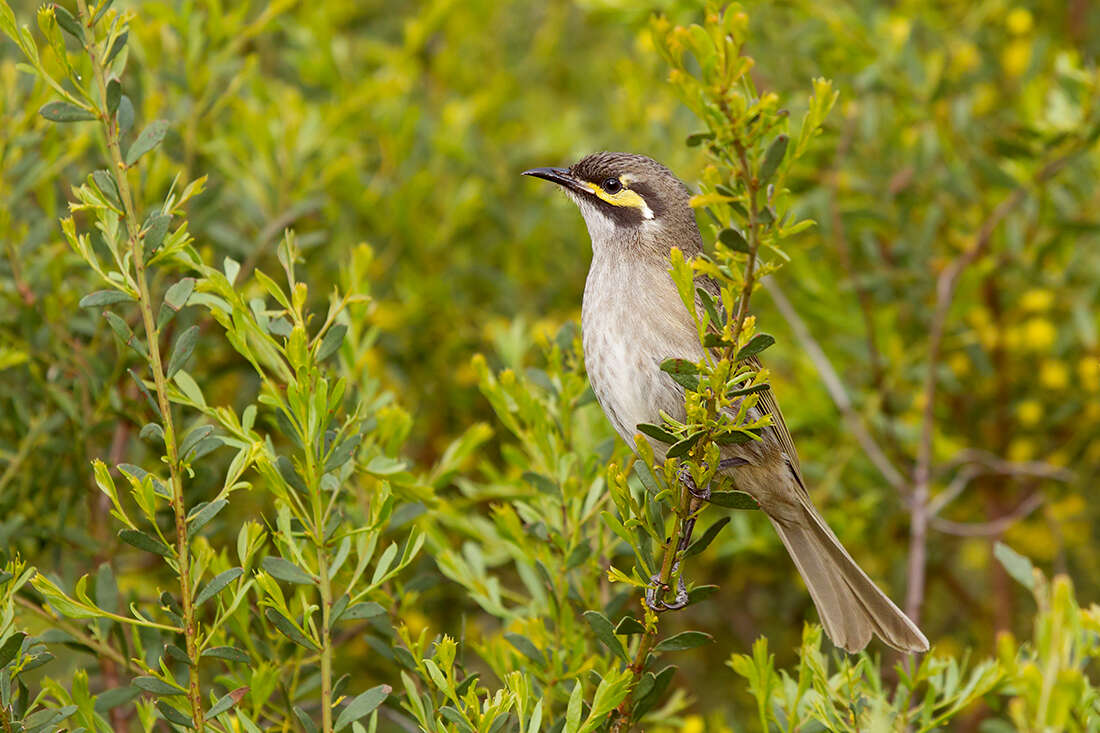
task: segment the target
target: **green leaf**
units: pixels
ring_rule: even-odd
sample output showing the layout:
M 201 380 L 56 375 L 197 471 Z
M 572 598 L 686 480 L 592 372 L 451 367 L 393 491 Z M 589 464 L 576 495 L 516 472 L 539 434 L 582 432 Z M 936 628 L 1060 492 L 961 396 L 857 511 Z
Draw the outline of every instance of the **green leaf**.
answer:
M 745 395 L 758 393 L 766 391 L 770 389 L 770 385 L 766 383 L 760 384 L 750 387 L 741 389 L 733 390 L 727 393 L 727 397 L 732 398 Z
M 189 729 L 194 729 L 194 725 L 191 717 L 185 715 L 164 701 L 156 701 L 156 707 L 162 717 L 169 722 Z
M 695 390 L 698 388 L 699 376 L 699 368 L 693 363 L 685 359 L 674 358 L 665 360 L 660 366 L 661 370 L 667 373 L 679 384 L 689 390 Z
M 272 556 L 263 557 L 262 565 L 265 571 L 277 579 L 288 582 L 306 585 L 316 585 L 316 581 L 309 573 L 283 558 Z
M 661 427 L 656 425 L 644 423 L 639 423 L 636 427 L 637 431 L 642 433 L 663 443 L 670 444 L 676 443 L 678 439 L 677 436 Z
M 730 517 L 726 516 L 721 518 L 710 526 L 702 536 L 691 544 L 684 553 L 683 557 L 688 557 L 702 553 L 713 541 L 724 526 L 730 521 Z M 726 492 L 729 493 L 740 493 L 738 492 Z
M 760 353 L 775 343 L 775 339 L 771 336 L 767 334 L 760 333 L 753 336 L 747 344 L 739 350 L 736 356 L 736 360 L 739 361 Z
M 1004 543 L 997 541 L 994 546 L 994 555 L 1010 576 L 1022 585 L 1033 592 L 1035 588 L 1035 569 L 1030 559 L 1017 552 Z
M 40 108 L 39 113 L 46 119 L 55 122 L 64 123 L 94 120 L 97 118 L 89 111 L 65 102 L 55 101 L 46 104 Z
M 164 120 L 157 120 L 146 127 L 133 142 L 126 155 L 126 166 L 132 166 L 145 154 L 152 150 L 160 144 L 164 137 L 168 128 L 168 123 Z
M 166 214 L 156 214 L 149 217 L 146 221 L 144 227 L 145 232 L 143 236 L 143 252 L 146 259 L 151 258 L 161 246 L 165 237 L 171 221 L 171 216 Z
M 739 491 L 727 491 L 723 492 L 713 492 L 709 499 L 709 503 L 718 506 L 726 508 L 742 510 L 758 510 L 759 506 L 755 500 L 747 493 Z
M 337 618 L 342 621 L 347 620 L 358 620 L 367 619 L 386 614 L 385 608 L 376 602 L 361 602 L 350 606 L 340 614 Z
M 229 646 L 216 646 L 203 650 L 200 656 L 217 658 L 232 662 L 248 663 L 252 660 L 246 653 L 236 648 Z
M 732 250 L 747 254 L 751 252 L 751 249 L 743 234 L 738 229 L 730 227 L 722 230 L 719 235 L 719 241 Z
M 644 633 L 645 629 L 644 625 L 633 616 L 627 615 L 622 618 L 615 628 L 615 635 L 634 635 Z
M 98 713 L 103 714 L 116 707 L 129 703 L 138 697 L 142 692 L 138 687 L 130 686 L 108 689 L 95 697 L 94 710 Z
M 113 116 L 117 111 L 121 97 L 121 84 L 117 78 L 112 78 L 107 82 L 106 99 L 108 113 Z
M 193 535 L 197 533 L 219 513 L 229 502 L 224 499 L 220 499 L 212 502 L 197 505 L 188 513 L 189 535 Z
M 118 537 L 128 544 L 144 551 L 159 555 L 166 558 L 174 558 L 174 552 L 170 547 L 158 538 L 153 537 L 138 530 L 128 528 L 118 531 Z
M 761 184 L 765 184 L 772 178 L 782 161 L 786 153 L 789 141 L 788 135 L 780 134 L 772 143 L 767 150 L 758 175 L 758 179 Z
M 118 337 L 125 345 L 131 348 L 144 359 L 148 359 L 148 355 L 143 344 L 135 335 L 128 324 L 118 315 L 110 311 L 105 311 L 103 314 L 109 325 Z
M 120 137 L 125 135 L 132 129 L 135 117 L 134 108 L 132 102 L 128 96 L 123 94 L 120 99 L 118 110 L 116 116 Z
M 194 601 L 195 606 L 201 605 L 206 601 L 216 596 L 230 584 L 244 573 L 243 568 L 235 567 L 220 573 L 211 580 L 196 597 Z
M 161 328 L 169 322 L 187 303 L 195 288 L 195 279 L 187 277 L 178 281 L 167 289 L 158 316 L 157 327 Z M 161 216 L 164 222 L 163 229 L 159 231 L 160 238 L 155 247 L 159 247 L 166 231 L 170 217 Z M 148 245 L 152 227 L 152 223 L 148 224 L 150 230 L 146 235 L 146 247 Z
M 55 3 L 53 7 L 55 17 L 59 26 L 68 33 L 81 42 L 85 41 L 83 31 L 79 23 L 65 7 Z
M 167 366 L 166 375 L 169 379 L 184 366 L 192 354 L 198 339 L 200 330 L 198 325 L 193 325 L 184 331 L 176 340 Z
M 319 362 L 324 360 L 332 354 L 336 352 L 342 344 L 348 327 L 340 323 L 329 328 L 322 340 L 319 347 L 315 359 Z
M 108 66 L 111 62 L 124 47 L 128 38 L 128 29 L 117 36 L 105 57 L 103 63 L 104 66 Z
M 665 693 L 669 686 L 677 668 L 676 666 L 670 665 L 661 670 L 657 675 L 646 675 L 654 678 L 644 694 L 635 695 L 636 702 L 633 711 L 634 718 L 638 719 L 651 709 Z
M 713 132 L 698 132 L 689 135 L 686 139 L 686 145 L 689 147 L 697 147 L 707 141 L 713 140 L 715 136 Z
M 584 611 L 584 617 L 599 639 L 607 648 L 629 664 L 630 660 L 621 642 L 615 635 L 615 631 L 611 623 L 603 614 L 593 610 Z
M 117 210 L 122 211 L 123 207 L 121 203 L 117 183 L 107 170 L 99 169 L 92 172 L 92 179 L 97 187 Z
M 132 680 L 133 686 L 157 696 L 174 696 L 185 695 L 186 691 L 182 688 L 153 676 L 139 676 Z
M 293 623 L 276 609 L 269 607 L 265 609 L 265 614 L 281 633 L 293 642 L 310 650 L 314 651 L 318 651 L 319 647 L 311 640 L 304 635 Z
M 299 706 L 293 706 L 292 710 L 298 719 L 301 726 L 305 729 L 306 733 L 319 733 L 319 730 L 316 724 L 304 709 Z
M 134 302 L 134 299 L 128 294 L 119 290 L 100 290 L 89 294 L 83 297 L 78 303 L 78 307 L 83 308 L 89 308 L 106 306 L 122 302 Z
M 705 632 L 695 631 L 685 631 L 667 638 L 657 644 L 654 650 L 660 652 L 688 650 L 713 641 L 713 637 Z
M 4 642 L 0 647 L 0 668 L 4 667 L 14 659 L 22 645 L 23 641 L 27 636 L 25 632 L 17 631 Z
M 188 433 L 179 446 L 179 456 L 185 456 L 202 441 L 208 437 L 214 430 L 214 427 L 210 425 L 200 425 Z
M 407 467 L 405 462 L 401 460 L 382 455 L 378 455 L 370 460 L 366 467 L 367 472 L 377 475 L 389 475 L 401 472 Z
M 208 718 L 213 718 L 227 711 L 239 702 L 249 691 L 250 687 L 241 687 L 231 691 L 214 703 L 209 710 L 205 713 L 204 717 Z
M 669 458 L 678 458 L 686 455 L 697 442 L 703 434 L 703 431 L 698 431 L 671 446 L 668 450 L 666 456 Z
M 546 660 L 543 654 L 531 640 L 521 634 L 509 632 L 504 635 L 506 640 L 514 647 L 539 667 L 546 668 Z
M 338 731 L 344 728 L 374 711 L 388 696 L 393 689 L 388 685 L 378 685 L 353 698 L 341 712 L 334 723 L 334 730 Z

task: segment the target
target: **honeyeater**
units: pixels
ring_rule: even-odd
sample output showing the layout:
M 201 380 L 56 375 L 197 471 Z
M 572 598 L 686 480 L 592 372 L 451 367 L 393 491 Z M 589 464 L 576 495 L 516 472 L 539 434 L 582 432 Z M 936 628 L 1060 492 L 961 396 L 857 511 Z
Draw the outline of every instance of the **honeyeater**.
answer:
M 685 419 L 684 388 L 659 367 L 667 358 L 680 358 L 699 363 L 705 356 L 691 314 L 685 309 L 669 272 L 671 248 L 678 247 L 688 259 L 704 251 L 687 187 L 667 168 L 646 156 L 602 151 L 588 156 L 568 168 L 547 167 L 529 170 L 524 173 L 558 184 L 580 208 L 591 238 L 592 259 L 584 290 L 582 312 L 584 362 L 595 395 L 615 430 L 633 449 L 639 423 L 661 424 L 661 411 L 678 420 Z M 852 652 L 864 648 L 874 633 L 892 648 L 907 652 L 928 650 L 928 642 L 916 625 L 876 586 L 850 556 L 813 505 L 802 476 L 796 451 L 771 389 L 761 393 L 750 419 L 769 412 L 772 422 L 754 442 L 722 447 L 721 464 L 739 489 L 750 494 L 770 520 L 802 576 L 819 613 L 825 631 L 836 645 Z M 717 284 L 701 277 L 696 284 L 717 294 Z M 667 445 L 652 441 L 657 458 L 664 461 Z

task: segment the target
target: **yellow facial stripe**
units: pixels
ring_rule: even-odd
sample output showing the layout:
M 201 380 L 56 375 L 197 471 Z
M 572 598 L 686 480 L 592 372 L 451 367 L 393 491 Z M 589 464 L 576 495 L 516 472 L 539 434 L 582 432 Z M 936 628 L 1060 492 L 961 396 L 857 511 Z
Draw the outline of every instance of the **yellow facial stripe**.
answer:
M 653 219 L 653 213 L 643 197 L 628 188 L 624 188 L 617 193 L 611 194 L 606 191 L 596 184 L 586 183 L 592 193 L 604 201 L 615 206 L 636 208 L 640 209 L 644 218 Z

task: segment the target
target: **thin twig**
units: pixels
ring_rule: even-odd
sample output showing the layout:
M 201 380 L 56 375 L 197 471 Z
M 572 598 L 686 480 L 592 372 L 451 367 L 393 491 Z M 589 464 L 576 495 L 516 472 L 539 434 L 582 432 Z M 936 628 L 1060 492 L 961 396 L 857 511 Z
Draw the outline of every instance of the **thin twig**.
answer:
M 999 203 L 980 228 L 972 246 L 948 265 L 937 279 L 936 302 L 930 327 L 928 360 L 923 389 L 922 425 L 917 458 L 914 469 L 909 554 L 907 576 L 906 613 L 918 624 L 924 597 L 927 541 L 929 486 L 932 473 L 932 444 L 933 440 L 937 375 L 947 320 L 963 272 L 987 252 L 991 244 L 993 234 L 1002 221 L 1027 197 L 1031 186 L 1039 185 L 1058 173 L 1074 155 L 1080 152 L 1079 146 L 1058 156 L 1042 167 L 1028 185 L 1021 185 Z
M 952 521 L 933 516 L 929 518 L 930 526 L 937 531 L 957 536 L 970 537 L 986 537 L 1000 535 L 1015 523 L 1029 515 L 1045 502 L 1045 498 L 1042 493 L 1037 491 L 1024 500 L 1018 507 L 1009 514 L 990 521 L 972 523 Z
M 829 359 L 781 288 L 771 277 L 763 279 L 763 286 L 768 292 L 780 314 L 788 324 L 803 351 L 809 356 L 846 425 L 870 460 L 893 489 L 903 494 L 908 487 L 908 483 L 876 441 L 864 424 L 862 418 L 855 409 L 844 385 Z

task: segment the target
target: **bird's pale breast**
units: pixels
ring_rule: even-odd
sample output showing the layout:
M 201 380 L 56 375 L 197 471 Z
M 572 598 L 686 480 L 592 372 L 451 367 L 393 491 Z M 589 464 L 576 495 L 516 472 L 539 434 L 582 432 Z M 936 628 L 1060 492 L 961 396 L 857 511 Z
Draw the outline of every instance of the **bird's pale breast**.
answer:
M 659 367 L 665 359 L 676 357 L 697 360 L 703 356 L 691 321 L 666 270 L 644 262 L 631 262 L 596 256 L 586 282 L 582 313 L 582 328 L 586 370 L 597 398 L 617 432 L 632 446 L 638 423 L 660 423 L 661 410 L 680 420 L 684 410 L 682 389 Z

